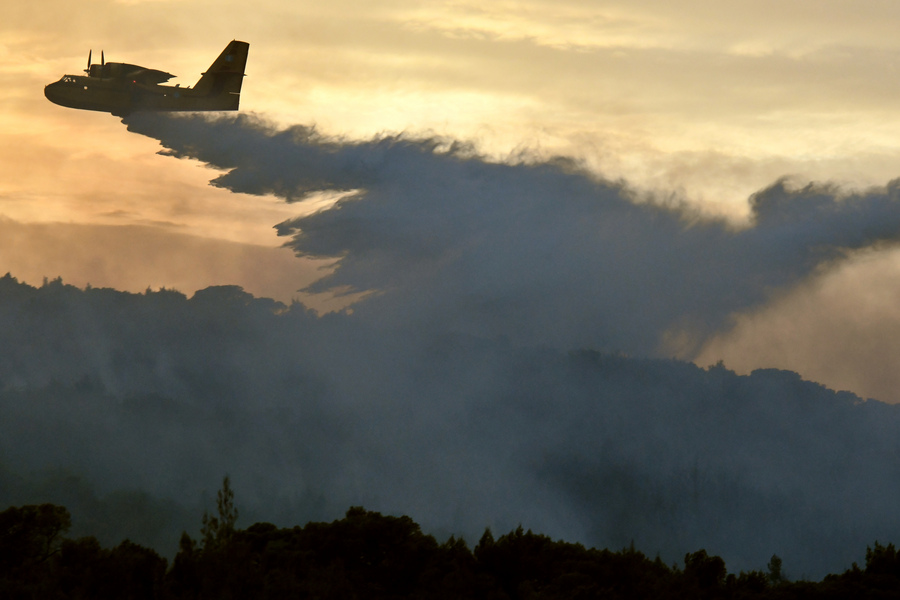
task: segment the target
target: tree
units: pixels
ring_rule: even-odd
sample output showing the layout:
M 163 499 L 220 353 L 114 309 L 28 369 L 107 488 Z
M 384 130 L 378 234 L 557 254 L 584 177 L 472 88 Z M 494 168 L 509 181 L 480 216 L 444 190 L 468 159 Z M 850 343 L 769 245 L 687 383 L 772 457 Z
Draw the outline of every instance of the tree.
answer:
M 66 508 L 51 504 L 43 504 L 9 508 L 0 514 L 0 573 L 20 567 L 27 568 L 43 563 L 51 556 L 56 553 L 61 542 L 61 535 L 71 527 L 71 516 Z
M 873 548 L 867 547 L 865 573 L 871 575 L 885 575 L 900 578 L 900 553 L 895 548 L 893 544 L 883 546 L 876 541 Z
M 203 515 L 201 533 L 203 540 L 203 549 L 207 550 L 221 545 L 233 535 L 238 515 L 238 511 L 234 504 L 234 493 L 230 486 L 230 479 L 227 474 L 223 480 L 223 487 L 217 494 L 217 517 L 211 517 L 206 510 Z
M 684 573 L 686 577 L 693 579 L 701 589 L 721 586 L 726 577 L 727 572 L 724 560 L 717 556 L 709 556 L 704 548 L 692 554 L 686 554 L 684 559 L 685 565 Z
M 200 582 L 198 571 L 198 555 L 196 551 L 196 543 L 186 532 L 182 532 L 179 544 L 179 551 L 174 559 L 172 567 L 168 573 L 167 578 L 170 591 L 175 597 L 184 598 L 193 598 L 199 594 Z
M 777 554 L 773 554 L 767 566 L 767 578 L 772 585 L 786 581 L 786 578 L 783 573 L 782 568 L 782 559 Z

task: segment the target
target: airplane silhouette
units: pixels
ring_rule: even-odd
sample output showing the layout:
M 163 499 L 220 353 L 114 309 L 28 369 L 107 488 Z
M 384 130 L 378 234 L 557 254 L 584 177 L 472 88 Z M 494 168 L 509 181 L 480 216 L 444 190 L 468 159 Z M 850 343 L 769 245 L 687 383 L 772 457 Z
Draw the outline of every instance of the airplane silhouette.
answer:
M 60 80 L 45 86 L 45 95 L 52 103 L 72 108 L 108 112 L 121 117 L 136 111 L 227 111 L 238 110 L 241 90 L 249 47 L 248 43 L 233 39 L 193 87 L 160 85 L 173 77 L 170 73 L 126 63 L 105 62 L 105 56 L 101 52 L 101 64 L 91 64 L 91 53 L 89 52 L 86 75 L 64 75 Z

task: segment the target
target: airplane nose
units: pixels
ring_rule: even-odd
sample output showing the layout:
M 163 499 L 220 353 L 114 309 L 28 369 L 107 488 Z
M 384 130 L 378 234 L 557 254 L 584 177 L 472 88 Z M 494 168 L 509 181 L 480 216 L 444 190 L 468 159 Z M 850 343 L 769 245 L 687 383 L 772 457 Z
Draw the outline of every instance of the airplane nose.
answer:
M 54 82 L 45 86 L 44 90 L 44 94 L 47 99 L 56 104 L 59 104 L 58 82 Z

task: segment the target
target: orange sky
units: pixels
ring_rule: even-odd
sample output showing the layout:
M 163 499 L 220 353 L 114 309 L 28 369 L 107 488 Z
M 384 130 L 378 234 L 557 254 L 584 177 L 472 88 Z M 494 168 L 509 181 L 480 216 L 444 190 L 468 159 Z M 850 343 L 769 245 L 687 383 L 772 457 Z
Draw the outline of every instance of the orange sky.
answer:
M 494 158 L 525 150 L 548 156 L 557 153 L 581 159 L 601 176 L 626 179 L 630 185 L 658 198 L 680 198 L 743 225 L 749 195 L 783 176 L 857 186 L 882 185 L 899 174 L 900 126 L 900 44 L 895 31 L 900 5 L 876 1 L 588 1 L 581 0 L 459 1 L 302 1 L 91 0 L 84 2 L 9 0 L 0 27 L 0 270 L 32 283 L 58 276 L 75 285 L 110 286 L 134 291 L 165 286 L 190 292 L 215 283 L 241 284 L 252 293 L 288 301 L 318 274 L 320 266 L 294 259 L 271 226 L 309 209 L 270 198 L 236 194 L 206 185 L 216 173 L 199 164 L 156 155 L 157 142 L 131 133 L 112 115 L 65 109 L 44 100 L 43 85 L 84 68 L 89 48 L 110 60 L 135 63 L 178 74 L 173 83 L 192 84 L 231 38 L 251 42 L 241 107 L 280 124 L 315 124 L 323 132 L 358 140 L 385 132 L 437 133 L 469 141 Z M 895 251 L 883 248 L 830 270 L 751 315 L 736 316 L 737 328 L 713 340 L 697 359 L 703 365 L 722 358 L 735 369 L 778 365 L 841 388 L 894 400 L 893 358 L 900 352 L 900 317 L 891 300 L 900 289 Z

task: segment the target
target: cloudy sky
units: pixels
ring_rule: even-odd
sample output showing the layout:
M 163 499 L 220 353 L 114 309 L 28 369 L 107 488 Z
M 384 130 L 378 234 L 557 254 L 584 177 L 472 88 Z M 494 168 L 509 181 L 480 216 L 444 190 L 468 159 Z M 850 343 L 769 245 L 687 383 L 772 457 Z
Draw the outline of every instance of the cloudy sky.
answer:
M 166 286 L 188 292 L 218 283 L 239 284 L 253 294 L 289 300 L 323 273 L 324 263 L 295 258 L 272 227 L 322 206 L 315 202 L 289 203 L 271 193 L 245 194 L 207 184 L 222 173 L 201 161 L 157 155 L 159 140 L 131 132 L 114 116 L 57 107 L 44 99 L 41 88 L 65 73 L 81 73 L 89 50 L 104 50 L 108 60 L 135 63 L 177 74 L 174 84 L 191 85 L 230 39 L 251 43 L 241 108 L 276 127 L 314 126 L 320 134 L 351 143 L 399 133 L 464 141 L 491 161 L 539 161 L 558 154 L 575 159 L 600 180 L 623 181 L 635 201 L 692 206 L 699 218 L 724 219 L 736 230 L 752 225 L 751 197 L 784 177 L 795 190 L 813 181 L 838 195 L 883 187 L 900 173 L 896 160 L 900 134 L 897 22 L 900 6 L 884 2 L 654 1 L 624 2 L 523 0 L 516 2 L 425 1 L 329 2 L 140 1 L 34 2 L 14 0 L 5 4 L 0 38 L 0 269 L 32 284 L 61 275 L 69 283 L 135 291 Z M 889 243 L 855 248 L 768 290 L 765 298 L 740 305 L 700 344 L 672 345 L 670 352 L 705 365 L 721 360 L 742 373 L 763 365 L 787 368 L 834 387 L 896 403 L 899 316 L 893 302 L 900 287 L 900 259 Z

